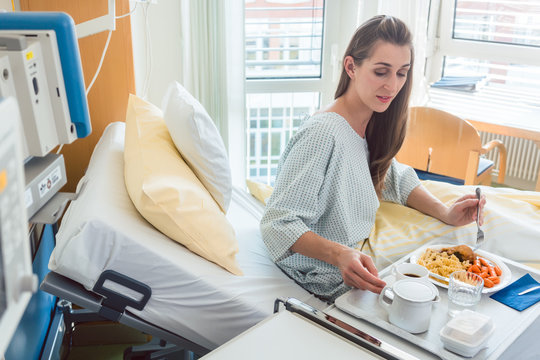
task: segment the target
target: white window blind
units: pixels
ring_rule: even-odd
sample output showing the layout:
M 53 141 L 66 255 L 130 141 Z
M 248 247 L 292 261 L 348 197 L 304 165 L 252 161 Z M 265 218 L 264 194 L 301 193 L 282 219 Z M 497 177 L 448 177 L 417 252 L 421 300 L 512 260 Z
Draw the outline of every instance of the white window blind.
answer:
M 453 37 L 457 39 L 473 40 L 489 42 L 525 45 L 540 46 L 540 2 L 537 0 L 524 0 L 520 1 L 514 0 L 456 0 L 455 15 L 453 33 Z
M 470 77 L 474 79 L 472 86 L 455 87 L 456 90 L 467 90 L 475 96 L 468 96 L 467 101 L 474 107 L 482 106 L 488 102 L 507 109 L 505 113 L 515 111 L 517 106 L 529 113 L 538 113 L 540 109 L 540 37 L 540 0 L 456 0 L 442 2 L 440 25 L 440 44 L 437 55 L 442 59 L 439 76 L 432 76 L 431 79 L 453 79 L 461 77 Z M 436 104 L 448 97 L 462 97 L 437 88 L 430 91 L 432 103 Z
M 540 49 L 540 0 L 489 0 L 456 0 L 455 5 L 452 35 L 453 39 L 465 40 L 487 44 L 505 44 L 507 51 L 511 54 L 504 54 L 506 59 L 500 59 L 505 50 L 500 49 L 499 57 L 496 52 L 488 59 L 470 58 L 465 50 L 462 56 L 445 56 L 443 76 L 479 76 L 485 79 L 482 83 L 502 90 L 506 89 L 511 92 L 521 93 L 527 98 L 526 102 L 540 104 L 540 97 L 537 92 L 540 87 L 540 66 L 521 63 L 517 57 L 514 61 L 507 59 L 511 56 L 512 46 L 535 48 Z
M 449 0 L 440 2 L 440 14 L 438 21 L 439 38 L 435 42 L 434 52 L 429 61 L 429 78 L 432 83 L 429 93 L 428 106 L 439 108 L 475 122 L 485 130 L 481 135 L 486 142 L 495 136 L 504 142 L 508 152 L 507 177 L 515 186 L 534 189 L 534 184 L 529 184 L 530 178 L 521 174 L 538 174 L 538 149 L 534 146 L 529 146 L 531 141 L 537 141 L 536 135 L 540 129 L 540 0 Z M 493 155 L 489 155 L 492 160 L 497 160 Z
M 313 0 L 311 1 L 294 1 L 280 2 L 264 1 L 246 2 L 245 13 L 246 72 L 246 79 L 321 77 L 324 0 Z

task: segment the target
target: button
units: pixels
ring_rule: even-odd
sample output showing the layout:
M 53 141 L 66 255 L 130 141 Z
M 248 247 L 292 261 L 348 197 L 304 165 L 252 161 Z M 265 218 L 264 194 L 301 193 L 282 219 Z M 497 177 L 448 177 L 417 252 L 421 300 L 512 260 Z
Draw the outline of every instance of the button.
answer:
M 36 77 L 33 77 L 32 80 L 33 85 L 35 94 L 37 95 L 39 91 L 37 79 Z

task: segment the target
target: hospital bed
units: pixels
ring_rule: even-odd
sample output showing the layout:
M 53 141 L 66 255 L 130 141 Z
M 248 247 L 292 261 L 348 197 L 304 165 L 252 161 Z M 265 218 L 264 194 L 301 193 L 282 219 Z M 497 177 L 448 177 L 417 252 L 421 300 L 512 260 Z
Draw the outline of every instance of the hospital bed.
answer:
M 295 298 L 318 309 L 327 309 L 327 304 L 311 295 L 280 271 L 271 260 L 261 239 L 259 223 L 263 210 L 262 204 L 241 189 L 235 188 L 227 217 L 234 228 L 239 245 L 238 262 L 244 276 L 234 276 L 219 266 L 200 257 L 159 232 L 139 214 L 127 193 L 124 182 L 124 123 L 112 123 L 105 131 L 94 151 L 85 176 L 79 183 L 77 199 L 71 203 L 62 221 L 57 237 L 57 243 L 49 264 L 52 271 L 41 285 L 41 289 L 99 314 L 101 318 L 118 321 L 200 355 L 218 347 L 271 315 L 276 298 Z M 469 237 L 470 227 L 447 229 L 444 225 L 427 223 L 405 208 L 389 211 L 393 204 L 384 204 L 386 211 L 378 216 L 391 226 L 387 228 L 377 223 L 373 234 L 380 239 L 410 239 L 411 222 L 423 228 L 422 233 L 415 232 L 415 241 L 407 246 L 416 246 L 435 237 L 451 241 Z M 532 236 L 517 237 L 510 245 L 506 240 L 510 231 L 516 233 L 515 222 L 491 221 L 500 218 L 499 212 L 508 212 L 510 203 L 506 202 L 529 194 L 498 190 L 499 201 L 490 201 L 491 213 L 485 228 L 495 235 L 489 245 L 502 251 L 504 256 L 512 256 L 523 261 L 531 259 L 529 253 L 539 246 Z M 389 246 L 387 240 L 372 244 L 377 258 L 385 259 L 390 250 L 379 250 L 383 246 Z M 431 187 L 432 192 L 439 190 L 447 196 L 454 198 L 458 195 L 446 187 L 442 190 Z M 523 225 L 519 231 L 538 232 L 534 222 L 529 230 Z M 521 202 L 513 210 L 526 208 Z M 515 246 L 526 240 L 523 246 Z
M 270 259 L 259 232 L 259 221 L 262 214 L 262 205 L 243 190 L 234 187 L 231 205 L 226 217 L 234 227 L 239 245 L 237 260 L 244 275 L 237 276 L 193 253 L 157 230 L 141 216 L 131 202 L 124 184 L 124 123 L 111 123 L 95 148 L 86 173 L 79 183 L 77 199 L 71 203 L 62 220 L 56 239 L 57 243 L 49 264 L 51 271 L 41 285 L 41 289 L 88 309 L 99 313 L 101 317 L 115 320 L 202 355 L 224 343 L 272 314 L 274 302 L 279 297 L 294 297 L 321 310 L 328 305 L 307 292 L 280 271 Z M 108 298 L 104 301 L 98 292 L 105 293 Z

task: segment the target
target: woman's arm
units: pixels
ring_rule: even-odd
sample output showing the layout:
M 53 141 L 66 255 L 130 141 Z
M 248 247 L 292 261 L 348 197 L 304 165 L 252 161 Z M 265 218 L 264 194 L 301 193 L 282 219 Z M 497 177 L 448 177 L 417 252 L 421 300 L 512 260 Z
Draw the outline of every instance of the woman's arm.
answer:
M 385 282 L 378 278 L 378 272 L 370 256 L 341 244 L 331 241 L 313 232 L 309 231 L 300 236 L 291 248 L 292 252 L 293 251 L 309 257 L 318 259 L 338 267 L 342 275 L 345 284 L 352 287 L 379 293 L 385 285 Z
M 465 195 L 458 199 L 455 203 L 448 207 L 435 197 L 426 189 L 421 184 L 412 190 L 407 200 L 407 205 L 423 213 L 436 218 L 450 225 L 459 226 L 468 224 L 476 220 L 478 200 L 474 194 Z M 480 226 L 483 222 L 482 210 L 486 201 L 483 195 L 480 204 Z

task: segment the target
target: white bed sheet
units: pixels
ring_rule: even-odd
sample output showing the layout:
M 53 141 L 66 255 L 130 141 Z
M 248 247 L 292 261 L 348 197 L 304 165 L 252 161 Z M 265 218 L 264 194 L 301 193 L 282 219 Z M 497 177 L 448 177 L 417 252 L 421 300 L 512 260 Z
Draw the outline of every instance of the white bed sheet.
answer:
M 326 306 L 323 302 L 312 296 L 279 270 L 270 259 L 260 234 L 259 225 L 262 209 L 255 199 L 240 189 L 234 189 L 232 202 L 227 217 L 235 229 L 240 249 L 237 259 L 245 276 L 235 276 L 218 266 L 196 255 L 159 232 L 138 213 L 127 194 L 124 183 L 123 151 L 125 123 L 112 123 L 105 131 L 94 151 L 86 174 L 79 184 L 80 194 L 77 200 L 71 203 L 62 221 L 57 237 L 57 244 L 49 263 L 50 269 L 80 283 L 88 289 L 92 288 L 102 272 L 108 268 L 127 275 L 150 286 L 152 290 L 152 297 L 142 311 L 128 309 L 143 319 L 210 349 L 215 348 L 261 321 L 272 313 L 274 300 L 278 297 L 294 297 L 322 309 Z

